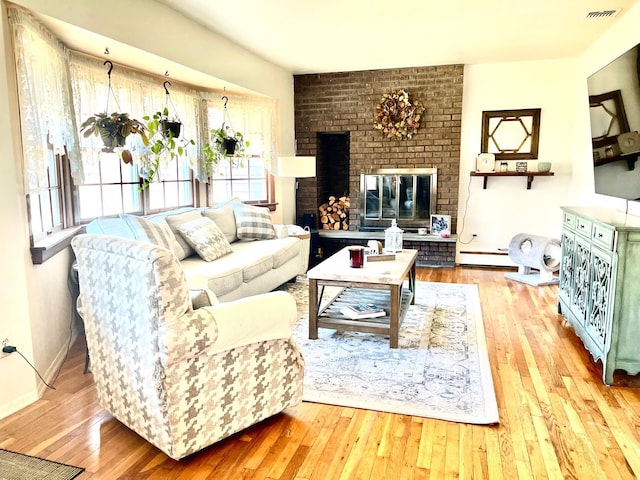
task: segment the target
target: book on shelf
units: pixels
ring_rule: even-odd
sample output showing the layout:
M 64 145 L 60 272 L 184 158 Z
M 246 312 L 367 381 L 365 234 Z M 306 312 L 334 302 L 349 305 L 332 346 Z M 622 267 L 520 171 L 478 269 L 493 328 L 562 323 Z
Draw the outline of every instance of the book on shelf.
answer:
M 341 313 L 346 316 L 352 319 L 374 318 L 377 317 L 385 316 L 386 314 L 385 310 L 382 308 L 373 304 L 357 304 L 345 306 L 341 309 Z

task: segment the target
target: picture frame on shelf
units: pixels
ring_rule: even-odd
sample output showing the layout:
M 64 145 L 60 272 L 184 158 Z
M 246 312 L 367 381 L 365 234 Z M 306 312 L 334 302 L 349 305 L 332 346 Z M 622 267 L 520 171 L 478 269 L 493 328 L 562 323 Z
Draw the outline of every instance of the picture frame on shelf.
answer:
M 449 215 L 432 214 L 430 217 L 430 222 L 431 234 L 433 234 L 448 237 L 451 233 L 451 216 Z

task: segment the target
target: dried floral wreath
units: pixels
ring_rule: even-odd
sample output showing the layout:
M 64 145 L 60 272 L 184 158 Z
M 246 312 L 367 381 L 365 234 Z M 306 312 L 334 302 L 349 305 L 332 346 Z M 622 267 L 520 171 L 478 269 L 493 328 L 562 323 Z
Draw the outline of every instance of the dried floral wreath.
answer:
M 407 138 L 411 138 L 419 128 L 421 115 L 424 112 L 425 108 L 420 101 L 413 98 L 403 89 L 382 95 L 380 102 L 376 107 L 374 128 L 381 131 L 388 138 L 396 138 L 401 140 Z

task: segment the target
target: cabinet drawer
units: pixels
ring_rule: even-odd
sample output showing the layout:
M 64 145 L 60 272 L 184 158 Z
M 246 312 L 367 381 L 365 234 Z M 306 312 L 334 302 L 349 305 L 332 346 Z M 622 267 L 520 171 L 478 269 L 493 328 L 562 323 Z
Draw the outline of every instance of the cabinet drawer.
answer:
M 580 234 L 585 236 L 588 238 L 592 237 L 592 223 L 590 220 L 579 217 L 576 217 L 575 222 L 575 231 Z
M 563 226 L 572 230 L 575 230 L 576 219 L 575 215 L 572 214 L 567 212 L 564 212 L 563 222 Z
M 613 247 L 615 232 L 614 230 L 603 225 L 598 224 L 594 224 L 592 230 L 592 239 L 593 243 L 607 250 L 607 251 L 611 251 Z

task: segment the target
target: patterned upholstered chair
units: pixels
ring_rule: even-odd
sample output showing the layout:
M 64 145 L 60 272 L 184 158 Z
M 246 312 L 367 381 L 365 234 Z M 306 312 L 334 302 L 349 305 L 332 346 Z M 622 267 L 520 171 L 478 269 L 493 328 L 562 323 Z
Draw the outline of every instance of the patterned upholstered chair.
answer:
M 100 404 L 117 419 L 174 459 L 180 459 L 302 401 L 304 362 L 298 349 L 291 339 L 291 329 L 297 318 L 295 302 L 288 293 L 276 292 L 194 309 L 187 284 L 179 263 L 171 252 L 157 245 L 116 237 L 86 234 L 75 237 L 72 243 L 77 259 L 80 285 L 78 309 L 84 321 L 91 364 Z

